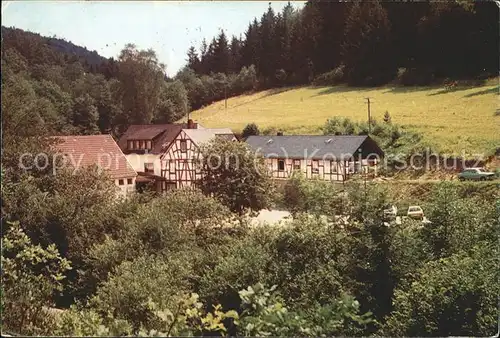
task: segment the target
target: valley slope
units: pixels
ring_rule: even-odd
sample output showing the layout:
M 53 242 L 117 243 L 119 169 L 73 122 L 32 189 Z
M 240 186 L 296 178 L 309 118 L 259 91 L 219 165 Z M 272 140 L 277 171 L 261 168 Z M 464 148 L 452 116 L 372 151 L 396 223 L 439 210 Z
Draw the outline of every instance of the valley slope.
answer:
M 458 87 L 448 90 L 443 87 L 401 87 L 387 86 L 375 88 L 356 88 L 344 86 L 324 87 L 300 87 L 269 90 L 227 99 L 227 110 L 223 99 L 191 113 L 192 118 L 206 127 L 230 127 L 236 132 L 241 132 L 245 125 L 252 122 L 256 123 L 261 131 L 267 129 L 281 130 L 288 134 L 321 134 L 321 128 L 328 118 L 336 116 L 346 117 L 356 121 L 367 121 L 367 106 L 365 98 L 370 97 L 372 118 L 381 121 L 386 111 L 390 113 L 393 123 L 408 126 L 422 133 L 427 141 L 442 152 L 460 154 L 473 154 L 477 153 L 492 154 L 498 145 L 498 137 L 500 118 L 498 111 L 498 79 L 491 79 L 482 86 L 470 87 Z

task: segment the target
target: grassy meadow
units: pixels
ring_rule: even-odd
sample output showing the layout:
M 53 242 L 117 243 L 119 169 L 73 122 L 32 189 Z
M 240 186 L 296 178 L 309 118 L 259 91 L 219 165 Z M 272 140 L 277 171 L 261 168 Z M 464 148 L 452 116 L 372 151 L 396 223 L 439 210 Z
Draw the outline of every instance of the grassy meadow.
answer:
M 268 128 L 280 129 L 289 134 L 321 134 L 321 128 L 329 117 L 341 116 L 360 121 L 367 120 L 367 106 L 365 98 L 369 97 L 372 102 L 371 107 L 371 117 L 381 121 L 386 110 L 390 112 L 393 123 L 408 126 L 422 133 L 428 142 L 436 146 L 441 152 L 459 154 L 491 153 L 499 145 L 500 123 L 498 94 L 499 90 L 498 79 L 491 79 L 484 86 L 470 87 L 457 87 L 449 91 L 442 87 L 399 87 L 389 86 L 374 88 L 356 88 L 344 86 L 324 87 L 304 87 L 277 89 L 227 99 L 227 111 L 223 100 L 193 112 L 192 117 L 206 127 L 228 127 L 239 133 L 247 123 L 255 122 L 261 130 Z

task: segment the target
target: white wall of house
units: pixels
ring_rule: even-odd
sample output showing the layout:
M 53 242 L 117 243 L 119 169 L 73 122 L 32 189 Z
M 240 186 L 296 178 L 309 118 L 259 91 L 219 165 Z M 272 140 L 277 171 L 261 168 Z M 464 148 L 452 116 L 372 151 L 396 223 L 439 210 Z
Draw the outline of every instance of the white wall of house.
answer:
M 126 177 L 122 178 L 118 178 L 114 180 L 115 185 L 118 187 L 118 195 L 121 196 L 126 196 L 136 191 L 136 177 Z
M 133 168 L 137 172 L 145 172 L 145 163 L 153 163 L 154 175 L 161 176 L 161 166 L 160 155 L 154 154 L 135 154 L 134 153 L 125 155 L 127 159 Z
M 350 175 L 357 171 L 357 172 L 366 171 L 366 166 L 370 165 L 367 160 L 362 160 L 362 168 L 361 170 L 359 162 L 340 162 L 328 160 L 317 160 L 295 159 L 266 159 L 265 162 L 273 178 L 287 178 L 291 177 L 294 171 L 299 171 L 304 174 L 306 178 L 313 178 L 334 181 L 343 181 L 346 173 Z M 356 171 L 355 167 L 359 167 Z

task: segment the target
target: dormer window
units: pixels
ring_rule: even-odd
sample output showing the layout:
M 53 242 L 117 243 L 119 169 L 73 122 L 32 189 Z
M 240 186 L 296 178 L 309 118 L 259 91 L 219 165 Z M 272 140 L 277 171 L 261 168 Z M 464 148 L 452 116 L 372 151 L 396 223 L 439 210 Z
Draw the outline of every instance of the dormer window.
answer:
M 152 146 L 152 141 L 150 140 L 128 140 L 127 143 L 127 148 L 130 150 L 151 150 Z

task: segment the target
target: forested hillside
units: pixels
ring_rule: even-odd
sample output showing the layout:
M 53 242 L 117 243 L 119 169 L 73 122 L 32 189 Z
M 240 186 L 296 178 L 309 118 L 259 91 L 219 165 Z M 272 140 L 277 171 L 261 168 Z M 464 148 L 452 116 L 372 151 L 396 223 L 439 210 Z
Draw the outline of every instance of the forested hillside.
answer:
M 4 160 L 22 150 L 21 142 L 31 137 L 68 134 L 86 134 L 111 133 L 118 137 L 131 123 L 172 122 L 187 114 L 189 106 L 186 90 L 181 82 L 166 78 L 163 65 L 159 62 L 154 51 L 137 50 L 134 45 L 126 45 L 116 60 L 102 58 L 98 54 L 59 39 L 52 39 L 18 29 L 11 29 L 2 27 L 2 97 L 3 137 L 4 147 L 13 154 L 4 154 Z
M 329 85 L 344 83 L 354 86 L 374 86 L 391 82 L 396 85 L 425 85 L 435 83 L 452 83 L 457 79 L 466 80 L 469 85 L 479 84 L 487 78 L 498 74 L 498 11 L 495 4 L 490 2 L 419 2 L 408 4 L 392 2 L 324 2 L 310 1 L 299 11 L 289 4 L 278 14 L 270 8 L 261 17 L 250 22 L 244 36 L 228 38 L 223 31 L 208 43 L 204 40 L 198 52 L 194 45 L 187 53 L 187 65 L 172 79 L 168 79 L 154 51 L 138 51 L 131 45 L 115 58 L 107 59 L 64 40 L 45 37 L 18 29 L 2 27 L 2 60 L 3 70 L 2 85 L 12 82 L 16 85 L 6 87 L 5 98 L 26 96 L 24 102 L 41 101 L 34 118 L 50 133 L 80 133 L 111 132 L 118 136 L 130 123 L 171 122 L 185 116 L 188 111 L 197 109 L 222 99 L 255 90 L 302 84 Z M 15 109 L 11 109 L 8 114 L 16 114 Z
M 11 47 L 23 51 L 23 55 L 30 61 L 34 63 L 54 63 L 61 64 L 63 61 L 68 62 L 80 61 L 86 71 L 92 71 L 105 73 L 107 64 L 114 61 L 113 59 L 108 59 L 101 56 L 95 51 L 90 51 L 84 47 L 79 46 L 60 38 L 54 37 L 44 37 L 39 34 L 11 27 L 6 27 L 2 26 L 1 30 L 2 38 L 2 43 L 7 48 Z M 40 55 L 36 57 L 37 52 Z
M 198 89 L 206 92 L 209 78 L 229 88 L 230 95 L 242 93 L 232 86 L 234 76 L 244 67 L 253 67 L 257 77 L 253 87 L 264 89 L 286 85 L 310 84 L 331 85 L 344 82 L 354 86 L 372 86 L 395 82 L 404 85 L 426 85 L 431 83 L 456 79 L 481 80 L 498 74 L 498 8 L 494 2 L 451 1 L 431 2 L 384 2 L 370 1 L 358 2 L 308 1 L 302 10 L 296 10 L 290 4 L 280 13 L 275 13 L 271 7 L 258 19 L 253 19 L 243 37 L 227 37 L 223 31 L 209 42 L 203 41 L 202 46 L 192 46 L 187 53 L 188 66 L 197 76 L 197 82 L 206 84 Z M 212 97 L 190 91 L 190 99 L 193 109 L 214 101 Z M 188 82 L 185 69 L 179 76 L 187 86 L 194 87 L 194 75 Z

